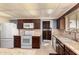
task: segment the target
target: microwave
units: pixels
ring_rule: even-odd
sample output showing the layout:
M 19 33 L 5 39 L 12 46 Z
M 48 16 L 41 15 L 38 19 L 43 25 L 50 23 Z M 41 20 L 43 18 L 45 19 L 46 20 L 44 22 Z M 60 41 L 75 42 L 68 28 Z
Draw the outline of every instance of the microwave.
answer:
M 34 23 L 23 23 L 23 28 L 28 29 L 33 29 L 34 27 Z

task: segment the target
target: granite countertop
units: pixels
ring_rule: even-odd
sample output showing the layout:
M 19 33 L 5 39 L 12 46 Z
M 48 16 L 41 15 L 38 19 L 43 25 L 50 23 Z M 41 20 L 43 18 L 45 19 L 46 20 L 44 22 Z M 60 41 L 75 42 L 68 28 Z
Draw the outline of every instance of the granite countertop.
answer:
M 59 40 L 65 45 L 69 48 L 75 53 L 78 55 L 79 55 L 79 42 L 77 42 L 71 39 L 65 37 L 59 34 L 53 34 L 53 36 L 54 36 Z

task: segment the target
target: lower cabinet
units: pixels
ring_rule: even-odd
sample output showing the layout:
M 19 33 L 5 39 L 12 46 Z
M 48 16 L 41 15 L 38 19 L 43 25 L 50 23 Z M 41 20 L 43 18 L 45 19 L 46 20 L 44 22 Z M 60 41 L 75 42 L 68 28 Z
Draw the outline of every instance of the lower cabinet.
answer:
M 67 47 L 65 45 L 65 55 L 76 55 L 74 52 Z
M 64 48 L 60 45 L 59 44 L 58 49 L 59 49 L 58 54 L 63 55 L 64 53 Z
M 14 36 L 14 48 L 21 48 L 21 36 Z
M 58 55 L 64 55 L 64 46 L 60 41 L 56 40 L 56 51 Z
M 56 51 L 58 55 L 77 55 L 70 49 L 57 39 L 56 40 Z
M 32 36 L 32 48 L 40 48 L 40 36 Z M 14 36 L 14 48 L 21 48 L 21 36 Z
M 40 48 L 40 36 L 32 36 L 32 48 Z

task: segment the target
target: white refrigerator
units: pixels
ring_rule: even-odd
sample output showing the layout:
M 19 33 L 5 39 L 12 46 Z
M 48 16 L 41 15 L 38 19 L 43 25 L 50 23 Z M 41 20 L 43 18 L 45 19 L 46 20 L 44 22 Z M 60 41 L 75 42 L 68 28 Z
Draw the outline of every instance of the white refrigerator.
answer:
M 0 30 L 1 28 L 0 39 L 0 47 L 3 48 L 13 48 L 14 46 L 14 35 L 18 35 L 18 32 L 17 25 L 13 23 L 2 23 L 1 26 Z

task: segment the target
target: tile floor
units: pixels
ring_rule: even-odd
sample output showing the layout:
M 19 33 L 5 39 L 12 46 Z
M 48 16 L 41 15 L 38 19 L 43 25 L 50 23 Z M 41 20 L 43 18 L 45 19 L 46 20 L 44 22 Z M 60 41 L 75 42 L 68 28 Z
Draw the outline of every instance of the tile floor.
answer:
M 15 48 L 11 49 L 5 48 L 0 48 L 0 55 L 49 55 L 49 53 L 53 53 L 51 52 L 56 53 L 53 48 L 52 49 L 51 42 L 49 41 L 45 42 L 44 42 L 43 46 L 39 49 L 27 49 Z

